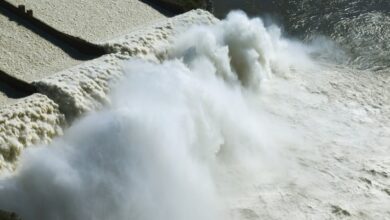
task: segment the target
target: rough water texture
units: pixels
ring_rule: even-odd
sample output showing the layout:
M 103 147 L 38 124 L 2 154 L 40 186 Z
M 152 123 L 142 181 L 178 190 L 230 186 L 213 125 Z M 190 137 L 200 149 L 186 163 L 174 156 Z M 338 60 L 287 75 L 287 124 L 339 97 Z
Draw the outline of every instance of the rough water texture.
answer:
M 349 63 L 361 69 L 384 69 L 390 66 L 389 54 L 390 43 L 389 39 L 390 35 L 390 2 L 386 0 L 333 0 L 327 1 L 305 0 L 283 0 L 281 1 L 273 1 L 277 9 L 275 9 L 284 19 L 284 24 L 289 33 L 308 39 L 321 35 L 330 37 L 349 53 L 350 61 Z
M 18 158 L 25 147 L 40 143 L 49 143 L 55 137 L 62 135 L 62 127 L 65 126 L 65 119 L 62 113 L 58 110 L 58 105 L 43 95 L 36 94 L 20 100 L 13 104 L 4 108 L 0 108 L 0 170 L 4 171 L 7 170 L 9 171 L 14 169 Z
M 205 26 L 199 26 L 180 34 L 151 61 L 132 59 L 122 54 L 134 51 L 132 41 L 125 48 L 119 44 L 112 48 L 124 53 L 117 56 L 126 58 L 123 76 L 109 96 L 110 105 L 81 119 L 48 147 L 30 148 L 23 155 L 16 173 L 0 180 L 0 207 L 18 212 L 24 219 L 136 219 L 142 220 L 161 219 L 177 220 L 220 219 L 388 219 L 390 214 L 390 161 L 388 156 L 390 139 L 390 77 L 387 70 L 372 72 L 333 63 L 329 56 L 339 52 L 322 43 L 307 45 L 283 38 L 276 26 L 265 27 L 260 19 L 249 19 L 241 13 L 233 13 L 226 20 Z M 76 91 L 80 98 L 76 102 L 86 110 L 94 109 L 92 93 L 82 87 L 87 77 L 65 91 Z M 55 78 L 53 88 L 61 82 Z M 104 96 L 111 90 L 103 91 Z
M 390 2 L 386 0 L 232 0 L 228 1 L 220 0 L 213 0 L 217 16 L 223 16 L 232 10 L 240 9 L 249 13 L 253 16 L 257 16 L 262 15 L 268 19 L 276 20 L 283 27 L 287 34 L 292 35 L 306 41 L 310 41 L 319 37 L 327 37 L 332 39 L 342 48 L 348 53 L 348 60 L 343 64 L 353 65 L 357 68 L 374 70 L 383 69 L 389 67 L 390 30 L 389 26 L 390 14 Z

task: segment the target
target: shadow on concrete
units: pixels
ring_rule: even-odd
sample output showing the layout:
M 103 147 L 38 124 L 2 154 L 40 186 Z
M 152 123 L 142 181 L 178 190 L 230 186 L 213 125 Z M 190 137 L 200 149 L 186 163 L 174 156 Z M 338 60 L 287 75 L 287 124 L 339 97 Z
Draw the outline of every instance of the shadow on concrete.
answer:
M 93 44 L 86 41 L 80 38 L 69 35 L 61 32 L 41 21 L 33 16 L 33 11 L 29 10 L 25 11 L 25 8 L 22 4 L 17 7 L 8 2 L 4 0 L 0 0 L 0 13 L 9 18 L 9 20 L 15 22 L 33 32 L 54 45 L 61 49 L 71 57 L 78 60 L 89 60 L 103 55 L 107 53 L 103 46 Z
M 84 61 L 96 58 L 108 53 L 103 46 L 93 44 L 77 37 L 75 37 L 59 31 L 38 19 L 33 16 L 33 10 L 28 10 L 26 11 L 24 6 L 20 5 L 17 7 L 4 0 L 0 0 L 0 13 L 5 16 L 8 17 L 11 22 L 15 22 L 20 25 L 36 34 L 62 50 L 67 54 L 74 59 Z M 25 97 L 37 92 L 34 86 L 28 83 L 13 77 L 0 69 L 0 91 L 10 98 L 20 98 Z
M 145 3 L 152 7 L 156 10 L 161 12 L 162 13 L 166 16 L 171 17 L 184 13 L 192 9 L 197 9 L 195 8 L 190 8 L 190 6 L 186 6 L 179 4 L 181 3 L 175 4 L 165 0 L 140 0 L 140 1 Z M 213 6 L 214 4 L 212 0 L 205 0 L 198 7 L 204 10 L 206 10 L 212 13 L 214 12 L 214 8 Z
M 0 82 L 0 89 L 1 93 L 2 93 L 9 98 L 13 99 L 17 99 L 26 97 L 32 94 L 28 93 L 26 93 L 22 91 L 20 91 L 1 81 Z
M 1 70 L 0 71 L 0 92 L 4 93 L 7 97 L 16 99 L 17 98 L 22 98 L 33 94 L 37 92 L 37 89 L 32 85 L 16 78 L 11 76 L 5 72 Z
M 172 17 L 176 15 L 178 15 L 185 12 L 180 8 L 172 4 L 162 3 L 161 1 L 157 0 L 139 0 L 142 2 L 149 5 L 150 6 L 164 15 L 168 17 Z

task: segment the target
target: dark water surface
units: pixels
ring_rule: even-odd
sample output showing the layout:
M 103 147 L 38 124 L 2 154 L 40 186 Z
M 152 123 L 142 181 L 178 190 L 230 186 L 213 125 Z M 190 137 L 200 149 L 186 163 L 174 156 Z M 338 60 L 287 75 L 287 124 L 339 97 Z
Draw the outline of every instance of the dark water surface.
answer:
M 275 20 L 277 24 L 281 25 L 286 34 L 308 41 L 318 38 L 319 36 L 331 39 L 339 45 L 350 57 L 349 64 L 353 65 L 361 69 L 382 69 L 390 67 L 390 0 L 213 0 L 214 4 L 214 12 L 217 17 L 222 18 L 230 11 L 239 9 L 244 11 L 251 16 L 265 16 L 270 17 Z

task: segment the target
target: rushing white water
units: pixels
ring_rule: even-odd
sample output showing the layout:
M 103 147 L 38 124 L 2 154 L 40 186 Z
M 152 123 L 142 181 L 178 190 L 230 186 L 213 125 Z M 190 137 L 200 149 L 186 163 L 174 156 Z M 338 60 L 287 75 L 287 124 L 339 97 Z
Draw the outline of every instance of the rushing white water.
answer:
M 47 147 L 31 148 L 23 154 L 16 174 L 0 181 L 0 208 L 15 211 L 25 219 L 53 220 L 58 219 L 76 219 L 199 220 L 231 219 L 228 205 L 232 187 L 238 188 L 250 185 L 259 179 L 263 182 L 286 175 L 291 165 L 280 153 L 285 147 L 299 144 L 300 133 L 274 115 L 266 111 L 262 99 L 274 74 L 285 74 L 316 67 L 307 54 L 314 49 L 282 38 L 277 27 L 265 27 L 260 19 L 248 19 L 243 13 L 231 13 L 227 19 L 211 27 L 196 27 L 179 37 L 168 53 L 169 60 L 159 64 L 138 60 L 132 60 L 126 63 L 124 70 L 126 76 L 111 96 L 112 104 L 102 111 L 90 114 L 76 123 L 60 138 Z M 294 92 L 285 88 L 284 93 Z

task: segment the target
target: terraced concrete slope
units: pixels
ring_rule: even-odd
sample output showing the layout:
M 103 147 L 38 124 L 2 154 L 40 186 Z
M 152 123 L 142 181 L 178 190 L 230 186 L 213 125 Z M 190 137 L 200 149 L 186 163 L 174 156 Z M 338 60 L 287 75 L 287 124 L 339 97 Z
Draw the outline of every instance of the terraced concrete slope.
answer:
M 80 37 L 88 41 L 96 43 L 103 42 L 114 37 L 127 33 L 131 30 L 144 27 L 146 25 L 154 23 L 157 20 L 167 18 L 163 14 L 150 6 L 138 0 L 118 0 L 114 1 L 102 0 L 97 0 L 93 1 L 87 0 L 54 0 L 50 1 L 44 0 L 36 0 L 32 1 L 26 0 L 9 0 L 15 5 L 24 4 L 27 9 L 32 9 L 34 16 L 59 30 L 71 35 Z
M 93 42 L 103 42 L 123 33 L 127 33 L 132 29 L 137 28 L 160 19 L 166 18 L 165 16 L 148 5 L 138 1 L 75 1 L 39 1 L 10 0 L 9 2 L 16 7 L 21 4 L 25 4 L 27 10 L 32 9 L 35 17 L 50 25 L 55 29 L 71 35 L 80 37 Z M 35 80 L 40 80 L 62 70 L 69 68 L 78 64 L 84 60 L 93 59 L 80 52 L 75 47 L 64 42 L 36 25 L 28 19 L 21 17 L 1 5 L 0 10 L 0 70 L 15 78 L 27 82 L 31 82 Z M 3 105 L 14 103 L 18 97 L 24 96 L 14 88 L 0 79 L 0 104 Z
M 164 59 L 164 54 L 173 39 L 174 35 L 183 31 L 196 24 L 211 24 L 218 20 L 211 14 L 202 10 L 194 10 L 176 17 L 171 18 L 154 24 L 139 30 L 133 31 L 125 35 L 111 40 L 107 42 L 107 46 L 112 53 L 63 71 L 41 80 L 37 80 L 33 82 L 40 92 L 46 95 L 59 104 L 62 112 L 66 115 L 68 120 L 72 120 L 89 111 L 98 109 L 103 105 L 109 103 L 107 95 L 117 79 L 122 76 L 122 61 L 136 57 L 142 59 L 152 60 L 158 62 Z
M 151 60 L 158 62 L 164 58 L 164 53 L 169 46 L 169 42 L 173 39 L 174 34 L 181 32 L 193 24 L 210 24 L 217 20 L 207 11 L 197 10 L 172 18 L 167 19 L 136 31 L 129 32 L 121 37 L 107 41 L 107 48 L 111 53 L 90 61 L 83 62 L 67 69 L 38 78 L 32 82 L 42 94 L 33 95 L 26 98 L 13 101 L 17 103 L 0 106 L 0 170 L 11 170 L 15 167 L 19 154 L 23 149 L 36 143 L 48 143 L 55 137 L 61 134 L 62 128 L 66 125 L 65 118 L 70 122 L 87 112 L 96 110 L 109 103 L 108 94 L 116 81 L 123 77 L 122 66 L 123 61 L 134 57 Z
M 0 34 L 0 69 L 17 78 L 29 82 L 34 80 L 41 79 L 51 74 L 78 64 L 80 62 L 71 57 L 61 49 L 24 26 L 16 20 L 10 20 L 14 19 L 13 15 L 6 16 L 8 12 L 0 13 L 0 25 L 1 29 Z

